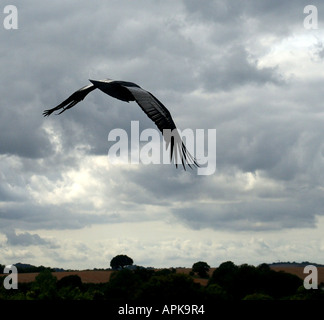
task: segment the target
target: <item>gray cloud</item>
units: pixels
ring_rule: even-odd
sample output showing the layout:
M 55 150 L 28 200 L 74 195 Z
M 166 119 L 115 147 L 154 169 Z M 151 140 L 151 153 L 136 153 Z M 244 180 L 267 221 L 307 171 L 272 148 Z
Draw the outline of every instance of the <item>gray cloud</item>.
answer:
M 279 84 L 283 81 L 277 73 L 275 68 L 266 68 L 258 69 L 256 62 L 248 62 L 248 54 L 244 48 L 239 46 L 235 46 L 227 49 L 220 58 L 214 61 L 210 61 L 209 65 L 204 66 L 201 76 L 201 82 L 203 83 L 206 90 L 214 92 L 222 89 L 225 90 L 229 90 L 242 85 L 253 83 L 258 85 L 262 85 L 269 83 Z
M 110 223 L 114 223 L 118 222 L 119 218 L 118 214 L 114 213 L 102 215 L 93 213 L 79 212 L 79 209 L 73 204 L 62 206 L 58 205 L 50 206 L 39 205 L 31 203 L 17 204 L 13 206 L 5 206 L 0 211 L 0 217 L 4 224 L 0 229 L 5 230 L 8 228 L 18 228 L 30 230 L 41 229 L 55 229 L 59 230 L 76 229 L 80 229 L 95 224 Z M 84 212 L 87 208 L 90 212 L 90 208 L 83 207 Z
M 82 230 L 87 227 L 174 221 L 191 229 L 209 229 L 218 231 L 267 233 L 296 228 L 315 229 L 318 217 L 323 215 L 323 102 L 323 80 L 319 72 L 323 62 L 323 39 L 318 31 L 306 32 L 303 26 L 305 1 L 284 2 L 234 1 L 178 1 L 122 1 L 98 2 L 95 6 L 77 1 L 48 3 L 44 6 L 37 0 L 18 3 L 19 29 L 10 31 L 0 27 L 0 36 L 5 45 L 0 48 L 1 81 L 0 92 L 0 232 L 6 236 L 8 246 L 40 246 L 47 248 L 55 247 L 57 257 L 63 257 L 58 242 L 47 240 L 39 230 Z M 131 120 L 140 120 L 140 130 L 155 126 L 135 103 L 123 103 L 96 91 L 74 108 L 59 116 L 42 117 L 42 111 L 58 104 L 76 90 L 88 83 L 88 78 L 102 79 L 107 77 L 132 81 L 153 93 L 167 106 L 179 128 L 217 128 L 217 172 L 212 176 L 197 176 L 195 171 L 184 172 L 169 165 L 142 165 L 137 166 L 111 165 L 107 157 L 109 145 L 107 137 L 110 130 L 121 127 L 129 134 Z M 316 1 L 319 14 L 324 11 L 323 2 Z M 294 38 L 298 45 L 290 45 Z
M 212 228 L 217 230 L 256 231 L 278 230 L 298 227 L 303 228 L 315 227 L 315 220 L 314 215 L 316 212 L 309 213 L 309 206 L 293 200 L 277 202 L 270 199 L 254 199 L 253 202 L 245 201 L 228 204 L 220 204 L 214 203 L 211 205 L 203 205 L 187 208 L 180 208 L 175 210 L 174 214 L 180 221 L 184 221 L 190 227 L 196 229 Z M 293 216 L 296 220 L 292 221 Z
M 283 2 L 279 0 L 268 2 L 259 2 L 251 0 L 242 2 L 238 1 L 229 2 L 208 0 L 203 6 L 195 0 L 184 1 L 185 8 L 191 16 L 200 22 L 203 21 L 214 24 L 220 27 L 224 26 L 220 33 L 226 33 L 227 26 L 227 35 L 230 34 L 229 40 L 238 39 L 242 36 L 250 37 L 251 33 L 247 32 L 247 28 L 252 27 L 249 31 L 253 31 L 257 33 L 277 35 L 283 37 L 289 34 L 296 27 L 302 28 L 302 23 L 305 17 L 303 10 L 305 6 L 309 5 L 308 0 L 298 0 L 293 3 Z M 321 1 L 313 1 L 311 5 L 315 5 L 320 11 L 323 5 Z
M 7 243 L 8 245 L 17 246 L 45 246 L 51 249 L 56 249 L 60 247 L 53 242 L 54 241 L 44 239 L 42 238 L 37 234 L 31 234 L 27 232 L 22 233 L 20 234 L 16 234 L 14 230 L 6 230 L 5 234 L 7 238 Z

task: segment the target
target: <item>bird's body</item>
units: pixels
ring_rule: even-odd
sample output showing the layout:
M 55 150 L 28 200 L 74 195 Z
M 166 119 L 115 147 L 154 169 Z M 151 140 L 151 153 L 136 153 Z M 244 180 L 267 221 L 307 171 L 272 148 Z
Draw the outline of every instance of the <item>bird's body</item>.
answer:
M 135 83 L 124 81 L 117 81 L 109 79 L 103 80 L 90 80 L 91 84 L 83 87 L 78 90 L 56 107 L 44 111 L 42 115 L 48 116 L 55 111 L 62 110 L 57 114 L 60 114 L 74 106 L 81 101 L 91 92 L 96 89 L 98 89 L 107 94 L 115 98 L 126 102 L 135 101 L 147 115 L 156 125 L 163 135 L 167 146 L 171 143 L 171 160 L 174 153 L 174 160 L 177 167 L 179 157 L 184 168 L 186 163 L 189 167 L 194 166 L 199 166 L 195 158 L 187 150 L 178 132 L 175 124 L 168 109 L 155 97 L 149 92 L 143 89 Z

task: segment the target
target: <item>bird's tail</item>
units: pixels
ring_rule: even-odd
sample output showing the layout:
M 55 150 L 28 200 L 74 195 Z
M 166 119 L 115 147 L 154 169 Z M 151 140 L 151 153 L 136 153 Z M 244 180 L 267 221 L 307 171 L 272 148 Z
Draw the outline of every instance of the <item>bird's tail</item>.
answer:
M 170 144 L 171 145 L 170 156 L 170 161 L 175 163 L 177 169 L 178 165 L 179 164 L 183 164 L 182 165 L 185 171 L 186 169 L 186 165 L 193 169 L 193 167 L 201 167 L 198 163 L 196 158 L 189 152 L 186 146 L 181 138 L 179 133 L 177 129 L 172 130 L 168 129 L 164 129 L 163 131 L 163 135 L 165 139 L 166 143 L 166 148 L 168 148 Z

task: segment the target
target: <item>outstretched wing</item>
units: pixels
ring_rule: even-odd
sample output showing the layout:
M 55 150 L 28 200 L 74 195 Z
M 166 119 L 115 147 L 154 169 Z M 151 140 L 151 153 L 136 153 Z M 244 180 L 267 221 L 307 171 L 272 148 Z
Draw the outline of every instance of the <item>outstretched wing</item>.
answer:
M 51 109 L 46 110 L 43 112 L 43 116 L 48 116 L 54 112 L 55 111 L 62 109 L 58 114 L 60 114 L 67 110 L 71 108 L 81 101 L 92 91 L 97 88 L 92 84 L 91 84 L 81 88 L 75 92 L 60 104 L 57 106 Z
M 135 100 L 142 109 L 147 115 L 157 126 L 162 133 L 165 140 L 167 148 L 171 144 L 170 158 L 172 159 L 174 153 L 174 161 L 176 166 L 181 162 L 184 168 L 186 164 L 191 168 L 191 165 L 199 167 L 199 166 L 195 158 L 190 154 L 181 138 L 179 133 L 168 109 L 155 97 L 152 94 L 133 83 L 122 81 L 116 81 L 109 79 L 98 81 L 90 80 L 92 83 L 79 89 L 57 106 L 51 109 L 45 110 L 42 115 L 48 116 L 55 111 L 62 110 L 57 114 L 60 114 L 74 106 L 81 101 L 92 91 L 97 88 L 109 95 L 117 99 L 124 101 L 130 101 Z
M 185 163 L 190 167 L 193 165 L 198 167 L 199 166 L 195 158 L 190 154 L 182 140 L 170 113 L 166 107 L 154 96 L 149 92 L 137 86 L 130 86 L 123 84 L 132 94 L 140 107 L 155 124 L 162 133 L 166 142 L 167 149 L 170 143 L 171 143 L 170 157 L 172 161 L 174 152 L 174 156 L 176 167 L 180 159 L 183 166 L 185 170 Z

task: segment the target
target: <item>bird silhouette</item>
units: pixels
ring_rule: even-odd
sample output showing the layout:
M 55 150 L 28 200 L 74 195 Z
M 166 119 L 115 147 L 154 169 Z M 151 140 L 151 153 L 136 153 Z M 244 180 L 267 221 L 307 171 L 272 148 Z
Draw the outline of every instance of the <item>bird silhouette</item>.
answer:
M 115 98 L 126 102 L 135 101 L 152 121 L 153 121 L 161 132 L 166 142 L 166 149 L 171 143 L 170 156 L 170 160 L 174 162 L 177 168 L 180 158 L 183 167 L 186 171 L 186 166 L 187 164 L 190 168 L 199 166 L 196 159 L 190 154 L 181 138 L 176 126 L 168 109 L 153 95 L 136 84 L 128 81 L 117 81 L 110 79 L 103 80 L 88 80 L 92 83 L 83 87 L 78 90 L 57 106 L 51 109 L 46 110 L 42 113 L 45 117 L 50 115 L 55 111 L 61 110 L 58 114 L 60 114 L 73 107 L 87 96 L 91 92 L 96 89 L 98 89 L 107 94 Z

